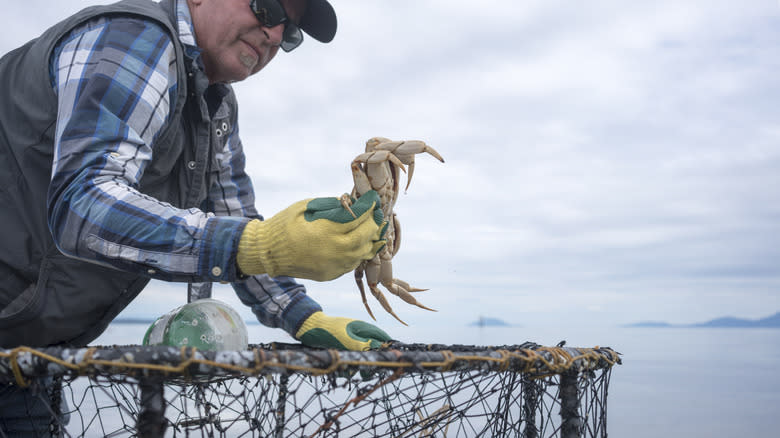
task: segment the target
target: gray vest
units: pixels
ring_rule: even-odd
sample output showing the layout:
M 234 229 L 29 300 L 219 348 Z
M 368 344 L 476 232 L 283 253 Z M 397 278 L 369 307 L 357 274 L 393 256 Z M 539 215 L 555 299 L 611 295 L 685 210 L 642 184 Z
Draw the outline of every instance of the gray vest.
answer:
M 214 165 L 216 151 L 224 146 L 228 135 L 215 135 L 226 131 L 236 123 L 236 102 L 231 87 L 223 87 L 225 104 L 211 117 L 204 95 L 209 82 L 201 70 L 192 68 L 178 37 L 176 14 L 172 0 L 164 0 L 159 4 L 146 0 L 126 0 L 115 4 L 87 8 L 52 27 L 38 38 L 0 58 L 0 347 L 9 348 L 21 345 L 37 347 L 56 345 L 84 346 L 98 337 L 118 313 L 136 297 L 148 282 L 149 278 L 96 265 L 64 256 L 56 247 L 47 224 L 47 192 L 50 181 L 57 113 L 57 101 L 49 79 L 49 63 L 54 47 L 68 32 L 95 17 L 109 15 L 133 16 L 155 21 L 170 33 L 176 52 L 178 79 L 178 97 L 171 118 L 153 146 L 154 156 L 140 183 L 140 191 L 181 208 L 200 208 L 218 169 Z

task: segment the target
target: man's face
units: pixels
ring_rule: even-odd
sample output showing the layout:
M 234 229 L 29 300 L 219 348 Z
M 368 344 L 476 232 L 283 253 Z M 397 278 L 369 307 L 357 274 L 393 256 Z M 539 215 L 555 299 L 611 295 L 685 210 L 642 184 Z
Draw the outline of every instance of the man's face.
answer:
M 187 0 L 190 6 L 197 45 L 202 49 L 202 56 L 207 76 L 211 83 L 240 81 L 259 71 L 273 59 L 279 48 L 284 28 L 284 23 L 270 28 L 262 26 L 249 6 L 249 0 Z M 281 0 L 288 15 L 292 20 L 298 22 L 306 8 L 307 0 Z

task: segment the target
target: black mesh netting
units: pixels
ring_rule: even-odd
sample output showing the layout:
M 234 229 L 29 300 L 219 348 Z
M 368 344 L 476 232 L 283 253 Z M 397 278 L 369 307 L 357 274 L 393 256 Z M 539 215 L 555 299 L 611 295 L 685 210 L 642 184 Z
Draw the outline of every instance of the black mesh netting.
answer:
M 621 358 L 610 348 L 543 347 L 532 343 L 497 347 L 395 344 L 370 352 L 341 352 L 313 349 L 290 344 L 255 345 L 243 352 L 203 352 L 185 349 L 134 346 L 76 349 L 28 349 L 0 350 L 0 382 L 24 388 L 47 406 L 53 420 L 38 435 L 97 436 L 353 437 L 552 437 L 606 436 L 606 401 L 611 368 Z

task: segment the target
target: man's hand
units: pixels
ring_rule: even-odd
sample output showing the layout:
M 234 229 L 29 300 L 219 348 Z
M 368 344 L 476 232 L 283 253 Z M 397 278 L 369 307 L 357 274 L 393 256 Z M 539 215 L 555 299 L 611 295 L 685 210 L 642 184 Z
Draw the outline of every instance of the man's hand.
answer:
M 390 336 L 374 325 L 358 320 L 341 317 L 331 317 L 318 310 L 305 320 L 295 337 L 304 344 L 311 347 L 331 348 L 344 350 L 365 351 L 381 347 L 382 343 L 391 340 Z
M 351 207 L 352 212 L 344 208 L 339 198 L 316 198 L 297 202 L 266 221 L 252 220 L 246 227 L 241 237 L 237 258 L 238 267 L 246 275 L 266 273 L 273 277 L 283 275 L 320 281 L 332 280 L 356 268 L 362 261 L 372 259 L 387 242 L 383 239 L 387 224 L 383 219 L 379 198 L 375 191 L 369 191 L 358 199 Z

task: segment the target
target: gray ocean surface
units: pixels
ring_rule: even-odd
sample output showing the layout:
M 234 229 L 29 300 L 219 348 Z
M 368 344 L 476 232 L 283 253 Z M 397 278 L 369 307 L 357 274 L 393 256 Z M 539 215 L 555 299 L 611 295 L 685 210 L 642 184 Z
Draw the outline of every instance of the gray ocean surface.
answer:
M 608 434 L 613 437 L 711 437 L 780 436 L 780 329 L 655 328 L 589 327 L 472 327 L 464 325 L 445 327 L 397 327 L 385 328 L 394 338 L 407 343 L 426 343 L 488 345 L 514 345 L 527 341 L 552 346 L 565 339 L 567 346 L 580 347 L 608 346 L 622 354 L 623 364 L 615 367 L 612 373 L 607 403 L 608 413 Z M 93 345 L 116 345 L 139 344 L 147 328 L 146 324 L 124 324 L 114 323 Z M 293 342 L 291 338 L 281 331 L 257 325 L 248 325 L 250 343 Z

